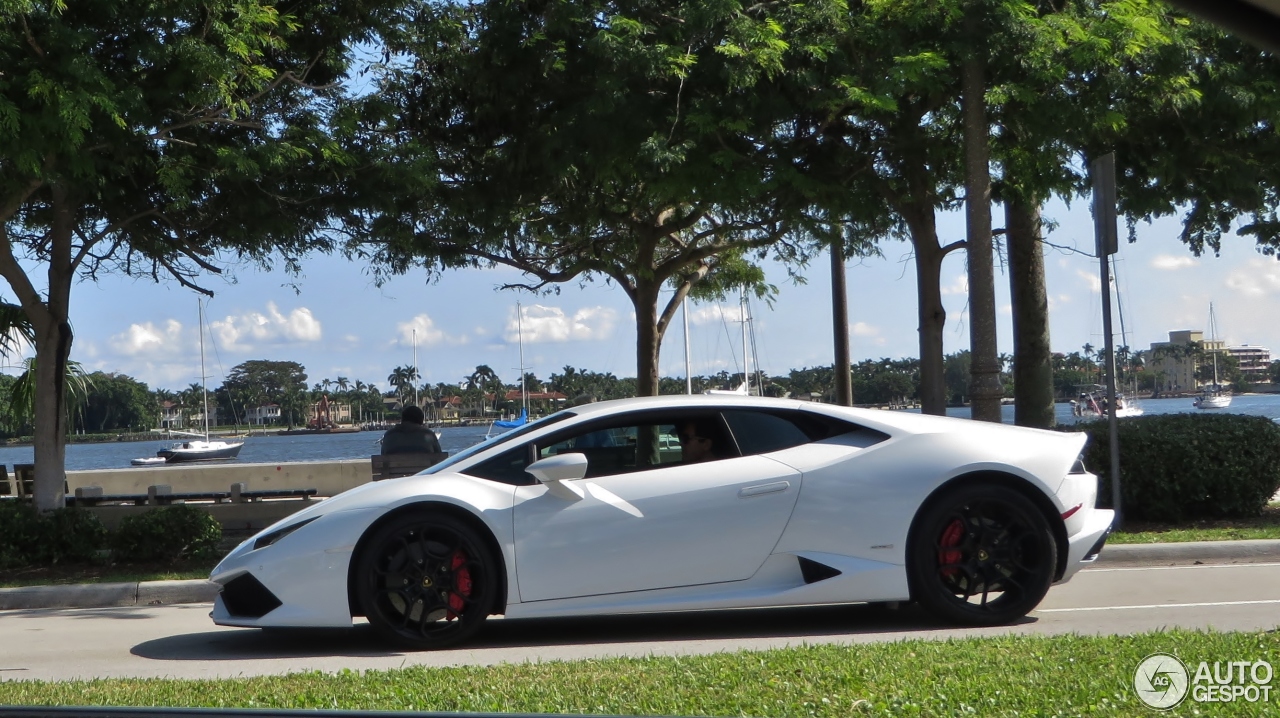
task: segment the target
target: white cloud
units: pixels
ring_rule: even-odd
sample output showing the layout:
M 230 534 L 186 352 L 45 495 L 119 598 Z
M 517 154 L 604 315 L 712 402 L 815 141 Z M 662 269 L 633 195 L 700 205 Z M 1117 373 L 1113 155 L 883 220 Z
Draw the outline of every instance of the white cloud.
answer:
M 265 312 L 250 311 L 237 316 L 230 316 L 211 322 L 210 330 L 223 348 L 232 351 L 250 351 L 260 344 L 303 343 L 318 342 L 322 337 L 322 327 L 320 321 L 314 317 L 310 309 L 301 306 L 284 315 L 273 302 L 268 302 Z
M 941 287 L 940 292 L 943 296 L 954 295 L 964 295 L 968 293 L 968 287 L 967 276 L 962 274 L 956 276 L 955 280 L 949 285 L 945 285 Z
M 1008 316 L 1012 316 L 1012 304 L 1004 304 L 998 307 L 998 312 L 1002 315 Z
M 715 304 L 709 304 L 696 307 L 689 312 L 689 323 L 694 326 L 725 322 L 734 323 L 741 322 L 743 313 L 740 304 L 725 305 Z
M 456 337 L 448 335 L 436 326 L 433 320 L 426 314 L 419 314 L 407 322 L 397 323 L 397 339 L 395 343 L 402 347 L 412 347 L 416 329 L 416 341 L 420 347 L 430 347 L 446 343 L 455 345 L 468 343 L 466 337 Z
M 868 344 L 879 346 L 885 346 L 888 340 L 883 336 L 879 327 L 862 322 L 857 322 L 850 325 L 850 331 L 853 336 L 862 338 L 862 340 L 855 343 L 866 346 Z
M 1101 280 L 1098 275 L 1082 270 L 1076 270 L 1076 275 L 1084 281 L 1092 292 L 1100 294 L 1101 292 Z
M 161 328 L 151 322 L 131 324 L 128 329 L 121 333 L 110 337 L 109 344 L 115 352 L 128 356 L 140 356 L 175 355 L 183 349 L 183 325 L 177 321 L 170 318 Z
M 522 306 L 520 324 L 514 316 L 509 320 L 505 329 L 505 339 L 509 342 L 516 342 L 520 337 L 526 343 L 604 340 L 612 336 L 617 322 L 617 312 L 611 308 L 600 306 L 579 309 L 571 316 L 567 315 L 562 308 L 536 305 Z
M 1151 267 L 1156 269 L 1169 271 L 1198 266 L 1198 260 L 1192 257 L 1183 255 L 1172 255 L 1163 254 L 1153 257 L 1150 263 Z
M 1280 263 L 1275 260 L 1255 258 L 1249 260 L 1247 269 L 1238 269 L 1230 273 L 1224 284 L 1230 289 L 1249 297 L 1259 297 L 1274 293 L 1280 293 Z

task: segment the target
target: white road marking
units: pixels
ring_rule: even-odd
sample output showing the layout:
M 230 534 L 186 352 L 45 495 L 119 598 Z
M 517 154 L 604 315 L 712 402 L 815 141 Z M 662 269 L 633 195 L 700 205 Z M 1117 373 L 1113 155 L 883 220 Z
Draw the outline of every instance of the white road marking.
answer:
M 1280 604 L 1280 599 L 1229 601 L 1221 602 L 1205 602 L 1170 604 L 1130 605 L 1068 608 L 1038 609 L 1035 613 L 1078 612 L 1121 610 L 1181 608 L 1234 606 L 1245 605 Z

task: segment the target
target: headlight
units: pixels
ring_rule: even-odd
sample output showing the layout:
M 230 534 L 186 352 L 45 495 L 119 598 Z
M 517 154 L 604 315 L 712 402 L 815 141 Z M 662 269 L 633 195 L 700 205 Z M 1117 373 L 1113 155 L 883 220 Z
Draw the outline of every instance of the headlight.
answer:
M 312 517 L 294 524 L 273 531 L 258 538 L 253 545 L 253 550 L 257 550 L 272 545 L 288 535 L 313 521 L 319 517 Z

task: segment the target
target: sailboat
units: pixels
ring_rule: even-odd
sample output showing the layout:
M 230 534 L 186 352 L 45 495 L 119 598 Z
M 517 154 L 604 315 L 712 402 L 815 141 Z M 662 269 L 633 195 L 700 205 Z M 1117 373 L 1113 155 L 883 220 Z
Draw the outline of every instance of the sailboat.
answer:
M 528 423 L 528 394 L 525 382 L 525 369 L 523 361 L 522 316 L 522 306 L 517 302 L 517 316 L 519 359 L 519 369 L 521 385 L 522 407 L 520 415 L 512 420 L 495 420 L 491 423 L 485 439 L 491 438 L 494 434 L 496 428 L 498 434 L 523 426 Z
M 733 389 L 706 389 L 703 394 L 714 395 L 730 395 L 747 396 L 751 395 L 750 382 L 750 369 L 748 347 L 754 345 L 754 328 L 751 322 L 751 317 L 745 287 L 741 291 L 740 298 L 742 333 L 743 382 L 737 387 Z M 757 387 L 758 393 L 762 393 L 762 387 Z M 747 339 L 750 331 L 750 345 Z
M 235 459 L 244 445 L 244 441 L 209 440 L 208 405 L 203 336 L 204 325 L 203 312 L 203 303 L 199 303 L 199 322 L 201 366 L 201 380 L 203 404 L 203 430 L 202 438 L 179 441 L 166 448 L 159 450 L 156 458 L 161 459 L 166 463 L 173 463 Z M 158 463 L 155 458 L 134 459 L 134 465 Z
M 1193 403 L 1196 408 L 1203 409 L 1217 409 L 1229 407 L 1232 399 L 1231 394 L 1222 390 L 1218 379 L 1217 355 L 1216 322 L 1212 302 L 1210 308 L 1210 341 L 1214 348 L 1211 352 L 1213 367 L 1213 384 L 1198 396 Z

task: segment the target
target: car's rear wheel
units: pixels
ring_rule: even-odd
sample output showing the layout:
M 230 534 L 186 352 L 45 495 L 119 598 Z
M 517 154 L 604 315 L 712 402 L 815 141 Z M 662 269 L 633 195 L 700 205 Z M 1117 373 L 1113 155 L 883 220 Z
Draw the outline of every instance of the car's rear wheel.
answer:
M 969 625 L 995 625 L 1011 622 L 1028 614 L 1043 599 L 1052 582 L 1056 566 L 1056 545 L 1049 525 L 1041 511 L 1024 495 L 1006 486 L 984 484 L 966 486 L 947 493 L 930 502 L 914 527 L 909 547 L 908 569 L 913 598 L 934 614 L 952 622 Z
M 395 643 L 418 649 L 436 649 L 456 644 L 473 636 L 492 609 L 498 583 L 497 566 L 485 543 L 475 530 L 459 519 L 443 513 L 424 511 L 401 516 L 378 528 L 365 544 L 354 566 L 357 598 L 363 611 L 374 629 Z

